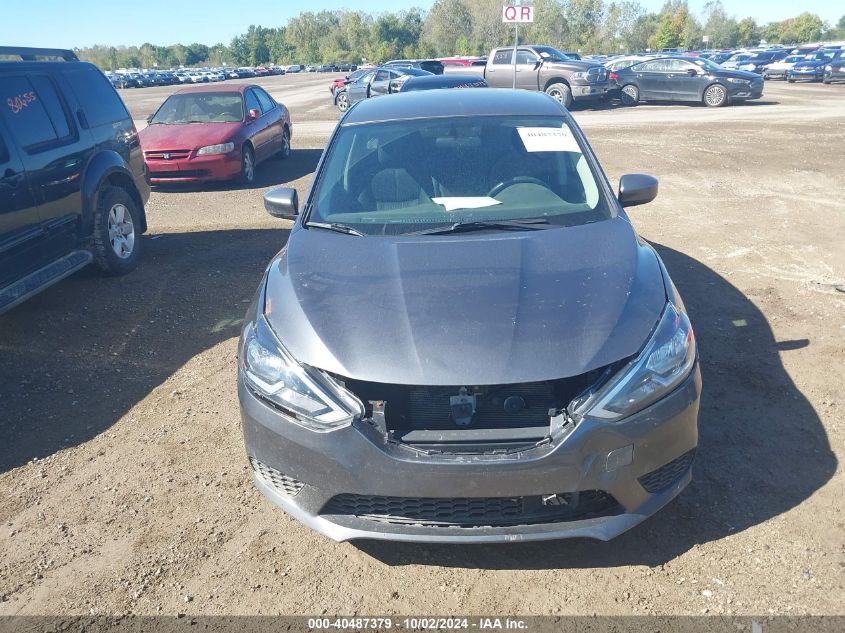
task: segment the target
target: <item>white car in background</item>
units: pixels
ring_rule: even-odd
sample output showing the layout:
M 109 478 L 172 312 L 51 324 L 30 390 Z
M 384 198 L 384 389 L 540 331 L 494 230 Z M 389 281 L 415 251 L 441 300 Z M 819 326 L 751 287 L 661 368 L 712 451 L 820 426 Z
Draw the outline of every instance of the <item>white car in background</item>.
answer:
M 798 55 L 791 55 L 780 61 L 767 65 L 764 69 L 762 75 L 764 79 L 786 79 L 789 71 L 794 67 L 796 63 L 800 62 L 812 57 L 811 55 L 796 54 Z
M 629 67 L 633 65 L 650 58 L 646 56 L 631 55 L 631 56 L 618 57 L 604 63 L 604 67 L 610 71 L 614 71 Z
M 757 51 L 744 51 L 742 52 L 738 52 L 733 55 L 727 60 L 720 64 L 723 68 L 731 70 L 737 70 L 739 66 L 747 60 L 753 58 Z

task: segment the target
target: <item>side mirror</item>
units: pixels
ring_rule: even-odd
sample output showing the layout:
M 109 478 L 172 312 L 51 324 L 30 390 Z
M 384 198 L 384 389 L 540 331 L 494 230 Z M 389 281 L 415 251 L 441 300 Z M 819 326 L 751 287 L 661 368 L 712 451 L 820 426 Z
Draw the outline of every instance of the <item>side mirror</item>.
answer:
M 277 218 L 294 220 L 298 214 L 298 195 L 296 190 L 291 188 L 276 188 L 264 194 L 264 206 L 270 215 Z
M 628 174 L 621 177 L 619 184 L 618 200 L 623 207 L 635 206 L 649 203 L 656 198 L 658 191 L 658 180 L 651 176 L 643 174 Z
M 155 113 L 151 113 L 146 117 L 146 121 L 149 125 L 155 115 Z
M 686 71 L 689 76 L 696 76 L 698 73 L 699 72 L 695 69 L 691 68 Z
M 260 115 L 258 110 L 256 109 L 250 109 L 247 116 L 248 120 L 253 121 L 251 120 L 256 120 Z

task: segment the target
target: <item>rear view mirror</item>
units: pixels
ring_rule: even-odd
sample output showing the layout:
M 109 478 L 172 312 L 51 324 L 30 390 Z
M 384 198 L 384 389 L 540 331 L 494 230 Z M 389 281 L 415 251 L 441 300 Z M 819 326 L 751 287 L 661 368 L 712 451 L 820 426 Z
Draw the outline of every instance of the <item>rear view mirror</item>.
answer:
M 256 109 L 250 109 L 248 112 L 248 117 L 247 115 L 248 120 L 256 120 L 260 115 L 258 110 Z
M 291 188 L 276 188 L 264 194 L 264 204 L 265 208 L 271 216 L 283 219 L 295 219 L 298 214 L 298 195 L 296 190 Z
M 658 180 L 651 176 L 643 174 L 627 174 L 620 177 L 618 199 L 621 205 L 625 207 L 640 205 L 648 203 L 654 200 L 658 192 Z

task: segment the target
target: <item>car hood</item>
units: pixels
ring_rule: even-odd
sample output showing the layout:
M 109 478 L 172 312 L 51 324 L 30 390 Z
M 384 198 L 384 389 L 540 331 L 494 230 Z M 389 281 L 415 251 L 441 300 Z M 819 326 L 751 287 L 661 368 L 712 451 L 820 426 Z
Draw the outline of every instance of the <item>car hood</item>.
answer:
M 486 385 L 545 380 L 577 375 L 638 353 L 653 329 L 667 300 L 658 258 L 650 247 L 640 244 L 629 222 L 619 218 L 577 227 L 533 231 L 418 237 L 357 237 L 313 229 L 295 229 L 287 246 L 269 266 L 266 284 L 265 315 L 287 349 L 301 362 L 347 377 L 383 383 L 431 385 Z
M 760 80 L 760 75 L 749 71 L 735 70 L 721 70 L 711 73 L 715 76 L 725 78 L 737 78 L 749 81 Z
M 543 68 L 557 68 L 570 70 L 578 72 L 584 72 L 589 70 L 592 68 L 601 68 L 606 70 L 602 64 L 580 60 L 570 60 L 563 62 L 544 62 Z
M 150 125 L 139 132 L 141 144 L 145 151 L 157 149 L 196 149 L 200 147 L 231 141 L 243 124 L 239 122 L 227 122 L 223 123 L 160 124 Z
M 793 68 L 795 69 L 808 68 L 817 68 L 826 65 L 831 62 L 827 60 L 812 60 L 808 61 L 797 62 Z

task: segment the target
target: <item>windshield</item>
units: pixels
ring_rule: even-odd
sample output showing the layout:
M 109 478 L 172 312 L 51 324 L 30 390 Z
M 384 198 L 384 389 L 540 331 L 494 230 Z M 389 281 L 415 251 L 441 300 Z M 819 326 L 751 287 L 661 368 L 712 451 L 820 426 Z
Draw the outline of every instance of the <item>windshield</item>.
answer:
M 715 71 L 724 70 L 721 66 L 708 59 L 697 58 L 689 60 L 693 63 L 707 70 L 711 71 Z
M 571 61 L 572 58 L 549 46 L 537 46 L 533 49 L 546 61 L 558 62 Z
M 815 60 L 830 60 L 835 58 L 839 54 L 840 50 L 829 50 L 827 51 L 821 51 L 816 55 Z
M 203 122 L 238 122 L 243 120 L 243 105 L 240 93 L 203 93 L 187 93 L 171 95 L 160 108 L 150 122 L 152 124 L 173 124 Z
M 600 189 L 597 178 L 565 118 L 499 116 L 486 116 L 388 122 L 342 127 L 330 150 L 313 192 L 309 221 L 348 225 L 367 235 L 399 235 L 461 222 L 543 219 L 554 225 L 569 226 L 609 219 L 613 215 Z

